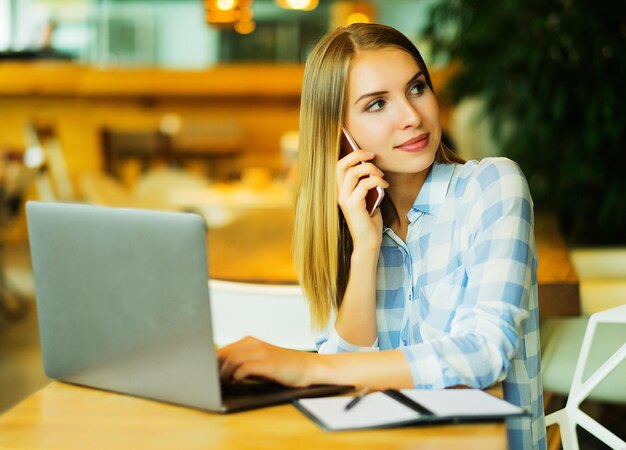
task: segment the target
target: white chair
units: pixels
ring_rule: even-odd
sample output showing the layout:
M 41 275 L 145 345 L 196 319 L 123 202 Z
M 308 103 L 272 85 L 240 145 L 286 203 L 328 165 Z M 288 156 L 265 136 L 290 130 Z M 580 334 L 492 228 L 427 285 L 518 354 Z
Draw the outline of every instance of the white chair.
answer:
M 626 305 L 621 305 L 598 313 L 592 314 L 589 319 L 581 346 L 565 408 L 546 416 L 546 427 L 558 423 L 564 450 L 579 450 L 576 427 L 580 426 L 607 445 L 614 449 L 626 449 L 626 442 L 617 436 L 581 410 L 580 405 L 594 390 L 605 379 L 626 359 L 626 338 L 619 337 L 619 331 L 617 335 L 621 343 L 618 349 L 611 355 L 585 380 L 583 378 L 590 359 L 592 344 L 600 331 L 599 324 L 620 324 L 618 329 L 625 337 L 626 325 Z M 614 384 L 618 389 L 611 392 L 614 398 L 626 395 L 626 377 L 621 377 L 621 381 Z M 574 343 L 570 341 L 568 346 L 572 347 Z
M 30 122 L 25 125 L 25 138 L 27 145 L 25 156 L 25 162 L 37 160 L 35 164 L 42 167 L 34 183 L 40 200 L 47 201 L 63 201 L 68 202 L 76 200 L 73 185 L 69 175 L 62 148 L 55 127 L 50 125 L 46 125 Z
M 545 398 L 548 403 L 554 395 L 567 397 L 574 382 L 574 375 L 578 362 L 582 361 L 581 350 L 590 315 L 626 304 L 626 248 L 613 247 L 611 248 L 595 248 L 573 249 L 571 253 L 572 260 L 579 276 L 582 316 L 573 318 L 559 318 L 543 320 L 541 325 L 542 363 L 542 374 Z M 602 324 L 595 329 L 582 376 L 586 378 L 597 369 L 626 341 L 626 327 L 622 324 Z M 624 387 L 626 378 L 626 364 L 622 363 L 588 393 L 586 399 L 603 403 L 589 406 L 601 406 L 603 410 L 610 408 L 610 404 L 626 404 L 626 391 Z M 549 429 L 549 449 L 557 448 L 560 443 L 560 435 L 556 429 Z
M 247 336 L 252 336 L 278 346 L 292 349 L 310 351 L 315 350 L 315 338 L 311 328 L 309 308 L 299 285 L 279 285 L 233 282 L 211 279 L 209 285 L 214 339 L 218 346 L 229 344 Z

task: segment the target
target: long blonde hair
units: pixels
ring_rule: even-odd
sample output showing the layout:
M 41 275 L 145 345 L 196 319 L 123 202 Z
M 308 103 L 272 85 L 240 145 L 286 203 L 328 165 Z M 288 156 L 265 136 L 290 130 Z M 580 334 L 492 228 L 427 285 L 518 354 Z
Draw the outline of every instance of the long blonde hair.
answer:
M 338 207 L 336 189 L 336 166 L 340 152 L 341 127 L 344 120 L 349 66 L 355 54 L 359 51 L 393 47 L 401 49 L 411 54 L 424 74 L 428 85 L 432 91 L 432 83 L 426 66 L 417 48 L 401 33 L 393 28 L 377 24 L 353 24 L 329 33 L 319 41 L 308 58 L 305 66 L 300 109 L 299 170 L 294 237 L 295 262 L 300 282 L 309 301 L 313 326 L 317 328 L 325 326 L 331 314 L 340 304 L 347 285 L 352 247 L 352 240 L 343 216 Z M 460 158 L 441 143 L 435 159 L 441 162 L 461 162 Z

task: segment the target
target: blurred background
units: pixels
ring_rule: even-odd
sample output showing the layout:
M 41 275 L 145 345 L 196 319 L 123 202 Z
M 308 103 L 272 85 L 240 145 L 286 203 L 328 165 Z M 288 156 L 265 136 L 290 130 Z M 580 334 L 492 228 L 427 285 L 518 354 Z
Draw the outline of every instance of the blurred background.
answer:
M 299 99 L 304 60 L 316 40 L 330 29 L 353 22 L 380 22 L 399 29 L 415 42 L 427 62 L 441 106 L 443 127 L 451 146 L 466 159 L 505 155 L 517 161 L 527 175 L 537 210 L 555 217 L 580 278 L 584 313 L 592 313 L 595 294 L 607 305 L 626 303 L 626 179 L 621 172 L 626 162 L 626 1 L 545 0 L 381 0 L 359 1 L 303 0 L 0 0 L 0 222 L 1 228 L 0 323 L 0 412 L 46 382 L 40 366 L 24 205 L 25 200 L 64 201 L 197 212 L 205 217 L 213 243 L 210 266 L 219 269 L 234 244 L 227 233 L 250 234 L 250 243 L 275 224 L 276 214 L 290 216 L 293 202 L 294 163 L 297 152 Z M 284 282 L 294 277 L 290 263 L 268 275 Z M 253 213 L 256 224 L 269 220 L 262 231 L 247 230 Z M 602 294 L 589 293 L 587 279 L 599 284 Z M 584 272 L 590 254 L 595 273 Z M 289 236 L 283 236 L 278 245 L 289 249 Z

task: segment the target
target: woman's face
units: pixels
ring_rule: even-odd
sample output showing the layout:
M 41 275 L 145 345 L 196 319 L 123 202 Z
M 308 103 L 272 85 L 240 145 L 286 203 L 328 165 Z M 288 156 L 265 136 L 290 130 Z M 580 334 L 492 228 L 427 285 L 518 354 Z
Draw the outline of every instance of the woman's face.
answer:
M 416 173 L 424 171 L 432 165 L 441 137 L 441 130 L 438 104 L 433 93 L 427 85 L 425 75 L 411 55 L 405 51 L 395 48 L 361 51 L 356 54 L 349 69 L 348 97 L 345 125 L 361 148 L 375 154 L 374 164 L 386 173 Z

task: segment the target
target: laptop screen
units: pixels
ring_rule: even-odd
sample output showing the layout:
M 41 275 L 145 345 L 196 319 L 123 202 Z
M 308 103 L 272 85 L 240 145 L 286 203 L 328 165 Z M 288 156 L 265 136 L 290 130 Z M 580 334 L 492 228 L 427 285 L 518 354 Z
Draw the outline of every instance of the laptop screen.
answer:
M 49 377 L 83 385 L 211 410 L 218 410 L 221 403 L 217 360 L 212 338 L 211 314 L 207 282 L 208 278 L 204 220 L 194 214 L 123 209 L 71 204 L 29 202 L 26 207 L 45 372 Z

